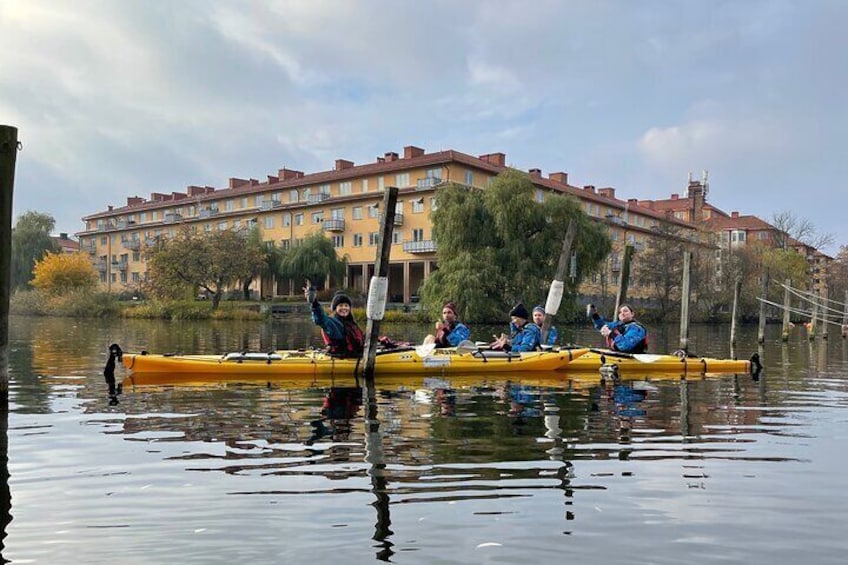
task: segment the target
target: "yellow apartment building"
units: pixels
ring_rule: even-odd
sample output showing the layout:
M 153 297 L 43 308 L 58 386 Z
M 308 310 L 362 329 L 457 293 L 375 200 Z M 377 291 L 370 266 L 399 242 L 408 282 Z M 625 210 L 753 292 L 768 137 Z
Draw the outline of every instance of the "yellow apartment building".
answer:
M 496 153 L 474 156 L 453 150 L 427 153 L 419 147 L 406 146 L 401 154 L 389 151 L 373 162 L 357 165 L 349 160 L 336 159 L 334 169 L 309 174 L 284 168 L 263 180 L 230 178 L 227 188 L 188 186 L 186 192 L 152 193 L 149 198 L 129 196 L 124 206 L 113 206 L 83 218 L 85 230 L 77 233 L 81 250 L 91 255 L 104 289 L 113 292 L 136 292 L 149 277 L 143 250 L 160 238 L 172 237 L 182 224 L 204 232 L 260 226 L 263 239 L 286 249 L 299 244 L 308 234 L 322 230 L 332 241 L 340 256 L 348 255 L 347 279 L 340 284 L 365 292 L 374 270 L 380 224 L 380 210 L 385 186 L 399 187 L 388 280 L 391 302 L 415 303 L 421 283 L 437 265 L 430 216 L 438 189 L 451 183 L 484 189 L 493 178 L 507 169 L 505 153 Z M 617 285 L 625 244 L 642 247 L 659 221 L 667 221 L 680 225 L 692 240 L 697 239 L 695 224 L 651 208 L 647 201 L 617 199 L 613 188 L 577 187 L 568 184 L 568 173 L 556 172 L 544 177 L 539 169 L 528 170 L 539 201 L 557 194 L 569 194 L 579 199 L 587 214 L 608 226 L 614 249 L 604 269 L 585 282 L 587 293 L 597 292 L 602 284 Z M 251 287 L 263 298 L 300 293 L 299 286 L 288 281 L 258 280 Z M 638 297 L 639 289 L 631 283 L 630 296 Z

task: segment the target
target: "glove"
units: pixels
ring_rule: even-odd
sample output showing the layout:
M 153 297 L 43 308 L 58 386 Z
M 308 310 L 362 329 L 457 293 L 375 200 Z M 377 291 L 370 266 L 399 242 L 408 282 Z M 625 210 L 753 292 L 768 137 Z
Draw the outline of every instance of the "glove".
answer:
M 597 314 L 594 304 L 589 303 L 591 304 L 587 304 L 586 309 L 586 314 L 587 318 L 592 318 Z
M 304 289 L 304 293 L 306 300 L 309 304 L 313 304 L 316 300 L 317 294 L 316 288 L 312 286 L 308 286 Z

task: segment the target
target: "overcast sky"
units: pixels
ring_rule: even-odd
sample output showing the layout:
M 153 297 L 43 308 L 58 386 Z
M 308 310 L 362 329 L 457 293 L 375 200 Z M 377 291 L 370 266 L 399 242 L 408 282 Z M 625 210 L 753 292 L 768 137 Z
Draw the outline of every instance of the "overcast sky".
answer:
M 709 170 L 709 202 L 722 209 L 769 218 L 787 209 L 835 238 L 830 254 L 848 242 L 846 173 L 848 124 L 845 88 L 848 84 L 848 0 L 782 0 L 392 1 L 186 1 L 0 0 L 0 124 L 16 126 L 24 149 L 17 159 L 14 218 L 30 209 L 50 214 L 57 220 L 56 232 L 81 232 L 83 216 L 125 204 L 128 196 L 185 190 L 187 185 L 225 186 L 229 177 L 264 179 L 284 166 L 309 173 L 330 169 L 337 157 L 363 163 L 411 144 L 430 150 L 453 149 L 474 155 L 503 151 L 514 168 L 568 172 L 571 184 L 615 187 L 619 198 L 654 199 L 685 192 L 688 173 Z

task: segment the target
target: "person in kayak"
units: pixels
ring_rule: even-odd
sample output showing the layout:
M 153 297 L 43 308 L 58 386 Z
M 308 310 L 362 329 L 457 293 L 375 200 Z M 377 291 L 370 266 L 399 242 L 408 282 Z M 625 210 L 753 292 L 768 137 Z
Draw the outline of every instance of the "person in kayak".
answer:
M 530 321 L 530 317 L 525 306 L 521 302 L 509 312 L 510 320 L 510 335 L 508 338 L 504 333 L 491 344 L 492 349 L 516 352 L 523 352 L 534 351 L 540 347 L 541 333 L 539 326 L 535 323 Z
M 435 324 L 436 333 L 426 336 L 423 343 L 426 344 L 435 343 L 437 348 L 455 347 L 461 342 L 468 339 L 470 335 L 470 331 L 468 327 L 458 320 L 457 307 L 454 302 L 448 301 L 443 305 L 442 312 L 442 319 Z
M 538 305 L 533 308 L 532 313 L 534 323 L 541 329 L 546 314 L 544 306 Z M 553 326 L 551 326 L 548 331 L 547 341 L 541 345 L 554 346 L 558 338 L 558 330 Z
M 340 291 L 336 292 L 331 303 L 332 314 L 328 316 L 318 301 L 315 288 L 308 284 L 304 289 L 304 295 L 311 308 L 311 314 L 313 322 L 322 329 L 322 336 L 330 355 L 346 358 L 356 358 L 361 357 L 364 347 L 364 334 L 357 324 L 351 312 L 351 299 Z
M 627 303 L 620 306 L 618 312 L 618 321 L 607 322 L 597 311 L 592 303 L 587 308 L 587 314 L 596 329 L 600 330 L 601 335 L 605 338 L 607 346 L 611 349 L 626 353 L 646 353 L 648 348 L 647 330 L 636 320 L 632 309 Z

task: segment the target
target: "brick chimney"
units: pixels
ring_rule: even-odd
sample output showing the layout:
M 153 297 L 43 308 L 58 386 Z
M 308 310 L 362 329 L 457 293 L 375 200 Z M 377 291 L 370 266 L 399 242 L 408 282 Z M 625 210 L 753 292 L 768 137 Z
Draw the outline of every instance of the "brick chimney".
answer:
M 598 194 L 603 197 L 611 199 L 615 199 L 615 189 L 611 187 L 607 187 L 598 189 Z
M 354 166 L 354 162 L 348 160 L 342 159 L 335 159 L 335 170 L 338 171 L 351 168 Z
M 202 195 L 206 193 L 206 189 L 207 188 L 193 185 L 189 185 L 187 188 L 187 192 L 188 196 L 195 196 Z
M 739 213 L 738 211 L 735 211 L 731 212 L 731 218 L 736 219 L 740 218 L 739 217 Z
M 175 201 L 187 198 L 188 196 L 187 194 L 180 192 L 172 192 L 170 199 Z
M 595 186 L 593 185 L 584 185 L 583 190 L 589 192 L 593 194 L 595 193 Z
M 386 162 L 393 162 L 399 159 L 397 152 L 386 152 L 384 156 L 385 163 Z
M 424 149 L 414 146 L 410 145 L 404 147 L 404 159 L 410 159 L 418 157 L 423 156 L 425 152 Z
M 528 171 L 531 177 L 537 178 L 541 178 L 542 173 L 541 169 L 535 168 L 533 168 Z
M 674 193 L 672 194 L 671 195 L 671 200 L 675 201 L 679 199 L 679 195 L 678 193 Z
M 705 194 L 704 185 L 698 181 L 690 181 L 688 186 L 689 210 L 689 221 L 693 223 L 699 222 L 703 220 L 703 210 L 705 202 Z
M 564 172 L 556 172 L 549 174 L 549 178 L 554 181 L 566 185 L 568 184 L 568 173 Z
M 490 164 L 503 167 L 505 164 L 505 153 L 491 153 L 479 156 L 479 160 L 480 159 Z
M 150 200 L 150 201 L 155 202 L 159 202 L 166 201 L 170 199 L 168 195 L 162 193 L 154 192 L 155 193 L 151 193 Z
M 128 197 L 127 200 L 127 206 L 133 206 L 143 204 L 145 201 L 145 199 L 141 197 L 135 196 L 133 197 Z
M 286 168 L 278 169 L 278 177 L 284 181 L 302 178 L 305 174 L 303 172 L 295 170 L 290 170 Z
M 279 177 L 270 175 L 267 175 L 267 183 L 270 184 L 275 184 L 279 182 Z
M 632 206 L 635 205 L 639 205 L 638 200 L 639 199 L 633 198 L 629 198 L 627 201 L 628 205 Z
M 229 188 L 231 189 L 240 188 L 238 187 L 249 185 L 249 181 L 246 179 L 242 179 L 234 177 L 230 177 L 229 180 Z
M 386 162 L 386 159 L 383 157 L 379 157 L 378 155 L 377 159 L 377 163 L 381 164 Z

